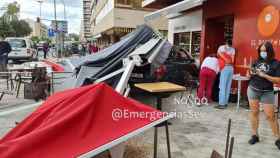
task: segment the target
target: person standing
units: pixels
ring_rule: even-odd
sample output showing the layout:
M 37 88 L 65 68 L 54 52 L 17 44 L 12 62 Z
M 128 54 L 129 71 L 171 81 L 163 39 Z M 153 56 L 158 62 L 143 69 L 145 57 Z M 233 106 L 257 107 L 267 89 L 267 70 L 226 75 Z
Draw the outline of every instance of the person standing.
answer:
M 82 43 L 80 44 L 81 48 L 80 47 L 81 54 L 82 56 L 86 56 L 87 52 L 86 54 L 87 50 L 87 47 L 85 43 Z
M 44 59 L 48 58 L 47 57 L 47 54 L 49 50 L 49 46 L 48 42 L 45 42 L 43 45 Z
M 225 45 L 220 46 L 218 50 L 218 55 L 220 59 L 221 60 L 225 63 L 224 64 L 223 66 L 220 65 L 221 72 L 220 79 L 219 90 L 220 88 L 219 95 L 219 105 L 215 106 L 215 108 L 220 109 L 224 109 L 227 107 L 229 99 L 231 88 L 232 81 L 234 70 L 233 66 L 235 54 L 235 50 L 232 46 L 232 42 L 231 40 L 227 40 Z
M 98 52 L 99 50 L 99 48 L 98 48 L 96 43 L 94 42 L 93 41 L 90 45 L 90 50 L 91 54 L 94 54 Z
M 200 82 L 197 94 L 198 97 L 201 101 L 204 97 L 207 99 L 208 103 L 211 102 L 212 102 L 212 90 L 214 82 L 219 71 L 219 63 L 216 54 L 212 54 L 207 57 L 206 57 L 202 63 L 201 68 L 200 74 L 199 76 Z
M 2 72 L 6 71 L 8 62 L 8 55 L 12 50 L 12 49 L 9 43 L 5 41 L 0 41 L 0 72 Z
M 249 101 L 250 109 L 250 119 L 252 131 L 252 136 L 250 140 L 249 139 L 249 144 L 253 145 L 259 142 L 258 128 L 259 124 L 259 111 L 260 103 L 263 103 L 264 112 L 266 115 L 270 125 L 272 129 L 273 134 L 277 140 L 276 140 L 275 144 L 280 151 L 280 134 L 278 120 L 274 112 L 275 107 L 275 103 L 274 92 L 273 84 L 280 84 L 280 66 L 279 62 L 275 58 L 275 54 L 273 46 L 270 42 L 266 42 L 259 46 L 258 53 L 258 57 L 257 61 L 253 64 L 249 74 L 250 79 L 248 88 L 247 93 Z

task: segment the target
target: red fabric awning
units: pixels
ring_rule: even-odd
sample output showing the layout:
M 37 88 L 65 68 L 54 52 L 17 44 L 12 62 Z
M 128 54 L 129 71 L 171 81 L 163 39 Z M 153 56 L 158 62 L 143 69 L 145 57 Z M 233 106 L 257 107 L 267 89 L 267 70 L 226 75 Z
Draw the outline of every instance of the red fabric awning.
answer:
M 64 68 L 60 65 L 56 63 L 49 60 L 43 60 L 45 63 L 51 66 L 54 72 L 64 72 Z
M 162 115 L 158 115 L 151 119 L 151 117 L 141 118 L 132 118 L 130 119 L 122 118 L 116 121 L 112 118 L 112 111 L 115 109 L 125 110 L 129 112 L 155 112 L 162 113 L 150 107 L 133 100 L 125 98 L 116 92 L 110 87 L 108 85 L 101 83 L 103 84 L 91 85 L 58 93 L 52 96 L 35 111 L 16 127 L 0 140 L 0 158 L 72 158 L 97 148 L 116 139 L 153 122 L 163 117 Z

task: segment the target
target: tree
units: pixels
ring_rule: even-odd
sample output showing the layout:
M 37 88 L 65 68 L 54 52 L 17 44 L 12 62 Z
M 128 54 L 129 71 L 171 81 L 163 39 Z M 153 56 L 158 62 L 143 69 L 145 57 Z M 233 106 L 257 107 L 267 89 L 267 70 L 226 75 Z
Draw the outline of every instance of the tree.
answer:
M 71 40 L 74 39 L 74 41 L 79 41 L 79 35 L 78 35 L 74 33 L 70 33 L 69 36 L 69 37 Z
M 8 10 L 4 13 L 3 17 L 4 15 L 4 18 L 10 22 L 11 21 L 18 20 L 18 13 L 20 12 L 20 8 L 17 2 L 12 3 L 8 4 L 7 9 Z
M 5 17 L 0 17 L 0 37 L 5 38 L 11 35 L 13 31 L 13 29 L 9 23 L 3 18 Z
M 38 36 L 32 36 L 31 39 L 34 43 L 39 43 L 40 40 Z
M 17 2 L 12 3 L 8 4 L 7 10 L 0 19 L 0 36 L 4 38 L 10 36 L 17 37 L 21 37 L 28 36 L 32 31 L 32 29 L 26 21 L 18 19 L 18 14 L 20 10 L 19 6 Z
M 10 24 L 13 29 L 14 30 L 13 35 L 17 37 L 21 37 L 28 36 L 32 31 L 32 29 L 26 21 L 22 20 L 12 20 Z

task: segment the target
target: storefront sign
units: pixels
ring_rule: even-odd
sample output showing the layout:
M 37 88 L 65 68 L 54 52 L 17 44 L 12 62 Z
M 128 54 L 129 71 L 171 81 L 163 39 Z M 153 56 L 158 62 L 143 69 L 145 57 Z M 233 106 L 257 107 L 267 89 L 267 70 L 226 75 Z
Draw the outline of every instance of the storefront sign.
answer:
M 174 27 L 174 31 L 177 31 L 175 32 L 185 30 L 187 27 L 184 25 L 180 26 L 178 26 Z
M 277 30 L 279 29 L 279 25 L 280 19 L 279 11 L 275 6 L 271 5 L 269 5 L 262 10 L 258 17 L 257 25 L 259 34 L 264 38 L 268 38 L 274 35 Z M 272 43 L 274 47 L 280 47 L 280 38 L 274 38 L 270 39 L 255 39 L 251 40 L 251 47 L 254 48 L 258 49 L 258 46 L 267 41 Z

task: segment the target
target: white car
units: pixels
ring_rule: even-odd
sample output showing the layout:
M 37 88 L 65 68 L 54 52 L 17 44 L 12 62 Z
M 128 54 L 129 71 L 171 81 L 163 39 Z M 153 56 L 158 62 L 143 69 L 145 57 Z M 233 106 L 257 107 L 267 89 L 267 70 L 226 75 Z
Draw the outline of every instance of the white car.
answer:
M 12 49 L 12 50 L 8 55 L 8 60 L 14 60 L 12 61 L 19 60 L 24 60 L 31 61 L 35 59 L 36 59 L 37 52 L 36 51 L 34 48 L 33 42 L 29 39 L 27 38 L 9 37 L 4 40 L 6 41 L 11 45 Z

